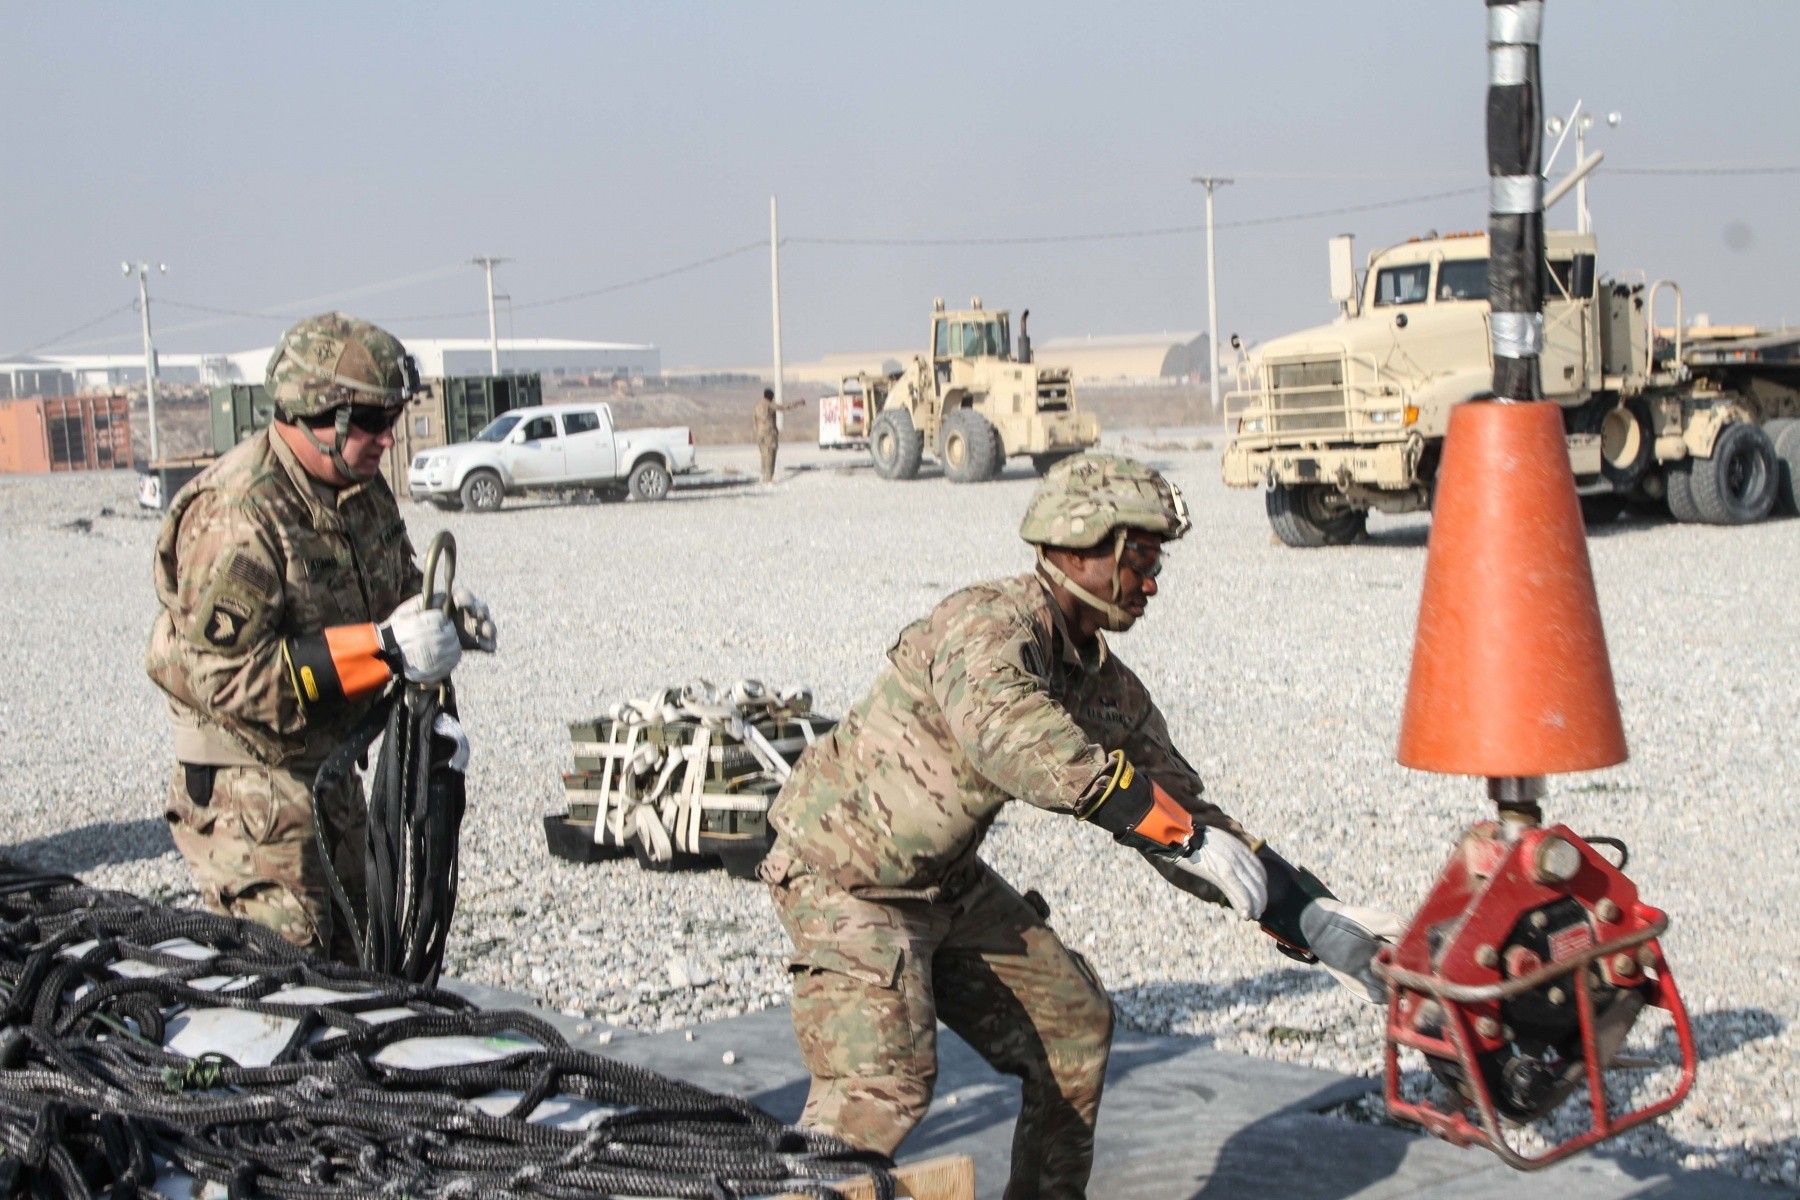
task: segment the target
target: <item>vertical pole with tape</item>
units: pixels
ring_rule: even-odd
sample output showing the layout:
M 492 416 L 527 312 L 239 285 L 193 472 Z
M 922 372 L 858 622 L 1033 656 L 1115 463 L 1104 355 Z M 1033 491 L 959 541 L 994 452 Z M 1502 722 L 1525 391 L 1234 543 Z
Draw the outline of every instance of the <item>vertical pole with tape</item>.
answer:
M 1490 185 L 1488 296 L 1490 300 L 1494 395 L 1502 402 L 1543 399 L 1539 361 L 1544 342 L 1542 265 L 1544 258 L 1540 69 L 1539 46 L 1544 7 L 1542 0 L 1487 0 L 1489 71 L 1486 130 Z

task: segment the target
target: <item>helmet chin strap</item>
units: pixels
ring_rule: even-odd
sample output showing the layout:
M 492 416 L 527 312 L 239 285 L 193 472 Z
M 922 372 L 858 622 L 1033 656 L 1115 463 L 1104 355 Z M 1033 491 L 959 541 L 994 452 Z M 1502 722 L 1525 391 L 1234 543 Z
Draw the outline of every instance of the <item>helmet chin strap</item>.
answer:
M 343 405 L 336 410 L 335 427 L 337 436 L 335 445 L 327 445 L 316 436 L 311 426 L 302 421 L 295 422 L 304 437 L 314 449 L 328 458 L 335 468 L 345 479 L 357 484 L 366 484 L 374 479 L 379 469 L 364 473 L 352 468 L 342 452 L 350 425 L 350 405 Z
M 1102 616 L 1105 629 L 1112 632 L 1122 632 L 1131 629 L 1137 618 L 1118 604 L 1122 594 L 1120 567 L 1127 531 L 1121 527 L 1114 531 L 1113 563 L 1111 581 L 1112 600 L 1103 600 L 1077 583 L 1049 559 L 1044 546 L 1037 546 L 1038 568 L 1049 578 Z

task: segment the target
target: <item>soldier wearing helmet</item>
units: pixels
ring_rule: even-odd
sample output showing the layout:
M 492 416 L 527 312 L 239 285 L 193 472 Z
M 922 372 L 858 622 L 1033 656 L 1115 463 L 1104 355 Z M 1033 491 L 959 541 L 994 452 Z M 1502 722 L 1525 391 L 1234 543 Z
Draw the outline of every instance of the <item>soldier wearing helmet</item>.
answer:
M 1159 473 L 1126 457 L 1086 453 L 1053 466 L 1030 501 L 1020 533 L 1038 552 L 1033 573 L 964 588 L 901 632 L 869 694 L 800 760 L 770 814 L 778 836 L 760 871 L 794 946 L 792 1018 L 812 1084 L 802 1121 L 870 1150 L 891 1153 L 928 1108 L 936 1076 L 936 1023 L 940 1019 L 998 1070 L 1024 1081 L 1007 1198 L 1085 1196 L 1113 1021 L 1111 1004 L 1093 969 L 1046 924 L 1047 907 L 1034 892 L 1022 896 L 977 856 L 981 841 L 1003 806 L 1014 799 L 1096 825 L 1144 855 L 1169 881 L 1250 921 L 1262 917 L 1273 878 L 1239 824 L 1210 802 L 1141 680 L 1117 658 L 1103 634 L 1131 629 L 1156 595 L 1167 548 L 1191 527 L 1181 491 Z
M 165 693 L 173 727 L 176 764 L 163 810 L 208 908 L 273 927 L 294 944 L 354 963 L 352 930 L 330 901 L 319 848 L 322 844 L 361 919 L 366 807 L 355 779 L 318 797 L 322 826 L 315 831 L 313 781 L 318 767 L 393 678 L 437 682 L 452 672 L 464 647 L 492 649 L 493 629 L 485 604 L 461 591 L 461 626 L 419 598 L 422 581 L 397 503 L 378 470 L 393 442 L 392 428 L 419 384 L 413 362 L 392 334 L 339 312 L 304 319 L 285 333 L 270 358 L 265 380 L 276 409 L 276 422 L 222 456 L 174 497 L 157 543 L 153 574 L 161 609 L 150 635 L 146 671 Z

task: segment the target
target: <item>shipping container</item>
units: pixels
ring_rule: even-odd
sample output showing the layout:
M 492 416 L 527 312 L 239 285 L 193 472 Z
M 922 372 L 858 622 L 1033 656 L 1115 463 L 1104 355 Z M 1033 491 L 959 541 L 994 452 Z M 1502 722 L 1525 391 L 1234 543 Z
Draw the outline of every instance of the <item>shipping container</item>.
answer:
M 0 473 L 38 473 L 125 468 L 132 464 L 129 399 L 123 396 L 91 395 L 0 401 Z
M 496 417 L 515 408 L 535 406 L 542 403 L 541 377 L 536 374 L 455 377 L 428 380 L 426 390 L 410 402 L 407 413 L 395 427 L 395 446 L 383 459 L 383 473 L 397 497 L 410 498 L 407 466 L 417 454 L 440 446 L 468 441 Z
M 211 388 L 210 395 L 212 445 L 215 453 L 222 454 L 270 424 L 273 419 L 273 404 L 263 384 L 237 384 Z

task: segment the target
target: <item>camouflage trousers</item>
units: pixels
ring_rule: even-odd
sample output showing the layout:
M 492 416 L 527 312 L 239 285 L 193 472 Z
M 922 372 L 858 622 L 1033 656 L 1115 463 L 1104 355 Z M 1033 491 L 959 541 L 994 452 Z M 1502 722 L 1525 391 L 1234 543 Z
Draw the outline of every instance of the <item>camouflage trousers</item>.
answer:
M 293 944 L 338 961 L 355 965 L 356 954 L 350 930 L 337 912 L 321 867 L 311 797 L 312 775 L 275 768 L 237 766 L 193 767 L 177 763 L 164 808 L 175 843 L 188 862 L 205 905 L 215 912 L 268 926 Z M 326 841 L 337 873 L 361 920 L 365 913 L 365 852 L 367 809 L 355 776 L 322 798 Z
M 761 470 L 761 480 L 764 484 L 773 482 L 779 445 L 778 438 L 765 438 L 758 441 L 758 447 Z
M 778 914 L 794 943 L 792 1016 L 801 1054 L 813 1080 L 801 1123 L 889 1155 L 927 1111 L 937 1077 L 937 1023 L 940 1019 L 997 1070 L 1022 1079 L 1021 1111 L 1014 1134 L 1007 1200 L 1084 1197 L 1113 1026 L 1111 1002 L 1087 963 L 1063 945 L 1037 909 L 983 863 L 976 878 L 951 901 L 870 902 L 841 890 L 815 875 L 805 874 L 772 884 Z

